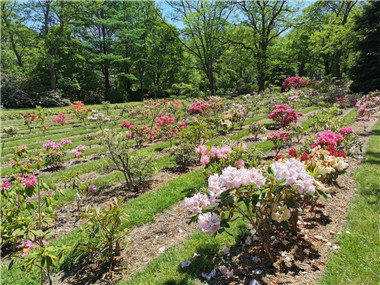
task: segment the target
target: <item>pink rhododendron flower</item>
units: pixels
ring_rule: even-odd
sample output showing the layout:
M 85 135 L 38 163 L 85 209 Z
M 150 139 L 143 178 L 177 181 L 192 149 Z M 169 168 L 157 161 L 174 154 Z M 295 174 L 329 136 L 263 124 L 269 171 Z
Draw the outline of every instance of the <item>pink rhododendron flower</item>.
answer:
M 34 243 L 32 241 L 28 239 L 24 245 L 24 248 L 28 248 Z
M 270 165 L 273 170 L 274 170 L 275 176 L 276 181 L 286 180 L 286 185 L 295 186 L 298 193 L 302 194 L 303 193 L 312 194 L 316 192 L 315 188 L 313 184 L 315 179 L 305 170 L 303 163 L 293 158 L 291 158 L 283 162 L 275 162 Z
M 30 177 L 28 178 L 23 178 L 22 181 L 24 187 L 30 187 L 34 186 L 37 182 L 37 181 L 36 177 L 32 174 L 28 176 Z
M 220 228 L 220 223 L 221 221 L 219 217 L 216 213 L 212 213 L 208 212 L 207 213 L 199 215 L 198 220 L 198 226 L 202 233 L 209 234 L 215 234 Z
M 61 148 L 61 144 L 59 143 L 55 143 L 49 140 L 44 144 L 43 143 L 43 148 L 48 149 L 54 149 L 54 150 L 59 148 L 60 146 Z
M 316 133 L 316 136 L 318 140 L 318 144 L 321 145 L 331 145 L 335 146 L 338 142 L 342 141 L 343 139 L 342 135 L 338 134 L 335 134 L 333 131 L 329 130 L 325 130 L 325 131 Z
M 0 187 L 4 190 L 9 190 L 10 186 L 11 188 L 11 183 L 7 182 L 5 182 L 1 184 Z
M 348 126 L 346 127 L 344 127 L 340 128 L 339 133 L 343 136 L 347 136 L 349 134 L 354 132 L 353 128 Z
M 185 198 L 184 201 L 185 207 L 192 213 L 202 213 L 202 209 L 205 207 L 210 206 L 210 201 L 207 195 L 206 194 L 198 193 L 193 196 L 194 197 L 189 198 Z
M 206 155 L 202 155 L 200 161 L 203 166 L 205 166 L 209 164 L 210 162 L 210 158 Z
M 284 126 L 286 126 L 293 122 L 297 122 L 300 115 L 301 117 L 302 113 L 298 113 L 297 111 L 286 104 L 281 104 L 283 105 L 275 105 L 274 104 L 272 113 L 268 115 L 268 118 L 280 123 Z
M 208 153 L 208 148 L 204 145 L 200 145 L 195 148 L 195 152 L 201 155 L 207 155 Z
M 28 148 L 24 145 L 22 145 L 18 147 L 19 151 L 23 151 L 27 149 Z
M 93 184 L 89 186 L 89 191 L 96 191 L 97 190 L 96 185 Z
M 72 141 L 69 139 L 62 139 L 61 142 L 62 145 L 68 145 L 72 144 Z
M 243 168 L 245 165 L 245 161 L 243 160 L 239 160 L 235 162 L 236 167 L 239 168 Z

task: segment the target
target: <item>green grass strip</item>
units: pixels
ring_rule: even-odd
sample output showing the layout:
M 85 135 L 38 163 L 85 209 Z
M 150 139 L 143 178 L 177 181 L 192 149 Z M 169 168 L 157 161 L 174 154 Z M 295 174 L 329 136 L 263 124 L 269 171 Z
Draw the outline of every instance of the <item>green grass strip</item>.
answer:
M 380 120 L 378 120 L 372 132 L 366 153 L 366 159 L 360 166 L 355 175 L 357 194 L 354 200 L 353 205 L 349 213 L 346 228 L 338 237 L 340 248 L 337 253 L 332 254 L 331 259 L 327 265 L 327 272 L 319 284 L 380 284 L 380 178 Z

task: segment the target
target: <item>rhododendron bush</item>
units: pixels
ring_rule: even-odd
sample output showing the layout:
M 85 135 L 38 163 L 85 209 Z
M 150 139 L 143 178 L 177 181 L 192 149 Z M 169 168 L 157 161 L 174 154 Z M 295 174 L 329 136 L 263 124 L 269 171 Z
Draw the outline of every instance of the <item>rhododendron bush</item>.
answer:
M 64 155 L 63 151 L 65 147 L 72 144 L 72 141 L 68 139 L 62 139 L 61 142 L 57 143 L 50 141 L 50 140 L 43 144 L 43 148 L 47 150 L 47 152 L 44 157 L 45 165 L 48 168 L 59 168 L 63 166 L 64 160 Z
M 268 136 L 267 139 L 268 141 L 272 141 L 274 145 L 273 150 L 276 150 L 276 156 L 280 151 L 281 149 L 291 142 L 292 134 L 292 132 L 290 131 L 281 130 L 277 131 Z
M 286 126 L 291 123 L 295 122 L 295 124 L 298 120 L 299 116 L 303 115 L 301 114 L 303 113 L 298 113 L 297 111 L 286 104 L 281 104 L 283 105 L 274 105 L 272 108 L 273 111 L 267 117 L 271 119 L 282 126 Z
M 63 126 L 66 124 L 72 122 L 69 120 L 65 120 L 67 116 L 68 115 L 63 112 L 60 112 L 58 116 L 59 117 L 51 117 L 51 121 L 57 124 L 59 124 Z
M 296 76 L 297 77 L 290 77 L 286 78 L 283 84 L 283 85 L 286 89 L 290 89 L 291 87 L 298 88 L 303 88 L 307 86 L 308 84 L 308 80 L 309 79 Z
M 242 128 L 243 124 L 246 119 L 248 114 L 248 110 L 242 105 L 238 104 L 233 104 L 231 108 L 226 111 L 223 116 L 224 120 L 222 124 L 228 126 L 226 127 L 231 127 L 232 125 L 236 123 Z
M 306 171 L 304 164 L 294 158 L 288 160 L 273 162 L 272 164 L 254 168 L 228 166 L 222 170 L 220 174 L 216 173 L 208 176 L 208 193 L 199 193 L 190 198 L 186 198 L 184 202 L 186 208 L 193 214 L 192 221 L 197 220 L 200 229 L 203 233 L 210 234 L 221 233 L 227 229 L 230 222 L 239 217 L 244 217 L 249 221 L 259 236 L 270 259 L 274 261 L 269 246 L 273 223 L 287 227 L 291 225 L 292 229 L 296 230 L 299 208 L 304 206 L 308 200 L 315 199 L 316 187 L 315 179 Z M 204 151 L 202 146 L 198 151 Z
M 50 194 L 53 189 L 48 186 L 44 183 L 39 182 L 36 177 L 32 174 L 25 176 L 18 174 L 12 183 L 6 182 L 1 185 L 1 215 L 2 219 L 1 232 L 1 236 L 2 248 L 12 251 L 10 267 L 15 263 L 19 263 L 24 270 L 29 271 L 35 266 L 41 271 L 41 284 L 45 283 L 43 279 L 48 278 L 51 285 L 50 273 L 51 267 L 55 266 L 55 262 L 60 256 L 60 250 L 59 246 L 49 246 L 47 240 L 54 235 L 48 230 L 54 225 L 55 214 L 52 209 Z M 26 254 L 32 246 L 35 247 L 29 254 Z M 38 199 L 39 203 L 31 199 L 33 197 Z
M 145 153 L 137 152 L 134 148 L 134 146 L 130 144 L 130 140 L 124 134 L 113 131 L 104 130 L 100 135 L 99 143 L 104 147 L 104 150 L 113 163 L 113 167 L 114 169 L 123 173 L 128 189 L 131 191 L 137 192 L 145 178 L 152 174 L 153 170 L 152 160 L 152 156 Z
M 200 162 L 205 168 L 207 176 L 210 173 L 221 173 L 222 169 L 228 166 L 233 166 L 239 168 L 258 165 L 261 161 L 262 154 L 254 148 L 247 150 L 246 144 L 240 144 L 233 146 L 225 145 L 220 147 L 216 146 L 207 147 L 204 145 L 200 145 L 194 150 L 200 157 Z
M 23 175 L 25 175 L 31 173 L 35 173 L 36 169 L 40 169 L 42 167 L 41 163 L 44 156 L 42 152 L 40 152 L 36 155 L 32 154 L 29 153 L 27 147 L 24 145 L 22 145 L 14 149 L 14 154 L 12 158 L 8 161 L 9 166 L 16 170 Z
M 368 119 L 375 114 L 380 111 L 380 91 L 375 91 L 377 92 L 371 92 L 367 95 L 362 97 L 356 104 L 356 109 L 357 107 L 358 114 L 361 118 L 366 117 Z
M 201 100 L 199 100 L 195 99 L 195 103 L 189 106 L 189 112 L 192 114 L 204 114 L 207 110 L 211 108 L 211 104 L 208 103 Z

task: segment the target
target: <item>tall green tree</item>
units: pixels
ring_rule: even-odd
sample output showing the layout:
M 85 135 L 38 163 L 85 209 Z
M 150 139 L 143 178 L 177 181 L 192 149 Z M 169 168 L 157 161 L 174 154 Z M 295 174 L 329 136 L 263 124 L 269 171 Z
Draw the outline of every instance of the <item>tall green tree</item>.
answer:
M 278 37 L 293 25 L 292 16 L 296 10 L 290 7 L 286 1 L 261 0 L 259 1 L 243 1 L 239 2 L 239 7 L 245 17 L 243 24 L 250 28 L 252 33 L 252 40 L 250 46 L 244 45 L 252 51 L 257 60 L 257 71 L 258 75 L 257 79 L 260 91 L 265 89 L 265 81 L 268 76 L 268 48 L 272 41 Z
M 28 57 L 32 57 L 36 50 L 38 43 L 37 33 L 26 26 L 24 19 L 20 15 L 20 9 L 23 7 L 17 1 L 5 1 L 1 3 L 1 23 L 2 31 L 1 35 L 2 49 L 2 62 L 3 64 L 5 59 L 9 59 L 9 55 L 7 56 L 7 51 L 11 51 L 14 55 L 17 61 L 17 66 L 22 69 L 24 68 Z
M 174 18 L 183 23 L 184 27 L 180 31 L 180 36 L 176 37 L 188 51 L 198 59 L 201 69 L 204 73 L 208 81 L 208 88 L 212 96 L 216 94 L 215 63 L 219 58 L 222 47 L 218 39 L 226 29 L 228 19 L 232 12 L 232 3 L 223 1 L 185 1 L 166 2 L 175 10 Z
M 358 56 L 352 70 L 351 76 L 353 81 L 351 88 L 354 92 L 368 93 L 370 91 L 380 90 L 380 10 L 380 2 L 370 2 L 365 7 L 361 16 L 356 18 L 355 23 L 355 30 L 356 34 L 359 38 L 355 46 L 356 51 L 358 52 Z

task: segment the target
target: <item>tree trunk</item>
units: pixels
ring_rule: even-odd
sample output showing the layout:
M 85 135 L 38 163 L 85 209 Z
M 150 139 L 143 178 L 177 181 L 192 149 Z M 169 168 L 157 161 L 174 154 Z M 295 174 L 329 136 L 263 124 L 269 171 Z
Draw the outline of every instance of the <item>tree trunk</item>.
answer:
M 341 62 L 342 50 L 340 49 L 338 50 L 337 50 L 335 58 L 335 66 L 334 75 L 336 78 L 336 79 L 340 81 L 341 79 Z
M 51 90 L 56 90 L 56 75 L 54 63 L 51 63 L 49 68 L 50 78 L 50 82 Z
M 211 96 L 216 96 L 216 86 L 214 74 L 213 69 L 213 65 L 212 61 L 208 63 L 208 66 L 206 71 L 209 82 L 209 89 L 211 93 Z
M 110 97 L 110 74 L 109 69 L 106 63 L 104 67 L 104 74 L 105 90 L 105 100 L 108 101 L 109 101 Z
M 16 56 L 19 66 L 22 68 L 24 67 L 21 56 L 18 52 L 16 48 L 16 43 L 15 45 L 14 38 L 12 32 L 11 32 L 10 36 L 12 48 L 13 51 Z M 10 27 L 7 24 L 8 28 Z

